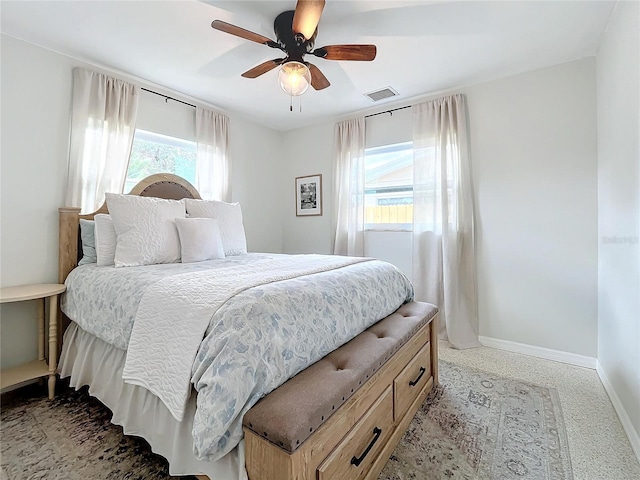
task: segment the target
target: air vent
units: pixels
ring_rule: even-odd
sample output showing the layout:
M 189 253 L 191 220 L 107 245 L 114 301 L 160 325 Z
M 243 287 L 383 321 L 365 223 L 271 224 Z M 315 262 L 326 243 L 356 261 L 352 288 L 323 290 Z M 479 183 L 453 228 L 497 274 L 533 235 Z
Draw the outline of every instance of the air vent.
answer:
M 375 102 L 398 95 L 398 93 L 390 87 L 385 87 L 385 88 L 375 91 L 364 94 L 373 101 Z

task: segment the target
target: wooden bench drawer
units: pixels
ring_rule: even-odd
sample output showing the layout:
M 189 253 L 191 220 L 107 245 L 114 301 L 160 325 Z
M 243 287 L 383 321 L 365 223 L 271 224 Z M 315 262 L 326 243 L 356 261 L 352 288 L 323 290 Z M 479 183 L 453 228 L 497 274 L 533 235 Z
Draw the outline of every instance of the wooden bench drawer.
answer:
M 393 429 L 393 392 L 390 384 L 372 406 L 354 426 L 333 451 L 317 469 L 317 480 L 352 480 L 364 478 L 370 468 L 378 457 Z
M 394 380 L 394 420 L 398 421 L 404 416 L 410 406 L 432 377 L 431 366 L 431 356 L 430 342 L 427 342 L 418 352 L 415 356 Z

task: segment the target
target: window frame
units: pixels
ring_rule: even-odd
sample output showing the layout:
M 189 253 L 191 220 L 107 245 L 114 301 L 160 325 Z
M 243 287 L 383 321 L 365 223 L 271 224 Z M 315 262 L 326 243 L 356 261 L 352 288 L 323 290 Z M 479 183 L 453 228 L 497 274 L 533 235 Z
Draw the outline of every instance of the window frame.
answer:
M 412 201 L 411 205 L 413 205 L 413 180 L 410 185 L 400 186 L 376 187 L 367 187 L 366 183 L 367 153 L 371 154 L 374 150 L 378 154 L 383 152 L 388 153 L 410 151 L 413 157 L 413 141 L 407 141 L 398 143 L 365 148 L 365 173 L 364 190 L 363 194 L 366 203 L 367 195 L 379 193 L 393 193 L 410 192 L 412 197 Z M 367 223 L 365 220 L 364 227 L 365 232 L 413 232 L 413 223 Z M 366 208 L 366 205 L 362 208 Z

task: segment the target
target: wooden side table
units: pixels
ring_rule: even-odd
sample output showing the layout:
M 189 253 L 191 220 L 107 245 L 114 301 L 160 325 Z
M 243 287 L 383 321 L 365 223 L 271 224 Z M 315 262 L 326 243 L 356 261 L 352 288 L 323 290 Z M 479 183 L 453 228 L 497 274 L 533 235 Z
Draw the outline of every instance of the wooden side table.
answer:
M 65 284 L 35 284 L 20 286 L 8 287 L 0 289 L 0 303 L 6 303 L 33 300 L 38 300 L 39 355 L 39 359 L 14 368 L 7 369 L 0 371 L 0 390 L 33 379 L 49 375 L 48 386 L 49 399 L 53 399 L 55 391 L 57 360 L 57 330 L 58 296 L 66 290 Z M 45 304 L 49 298 L 48 327 L 48 363 L 45 359 Z

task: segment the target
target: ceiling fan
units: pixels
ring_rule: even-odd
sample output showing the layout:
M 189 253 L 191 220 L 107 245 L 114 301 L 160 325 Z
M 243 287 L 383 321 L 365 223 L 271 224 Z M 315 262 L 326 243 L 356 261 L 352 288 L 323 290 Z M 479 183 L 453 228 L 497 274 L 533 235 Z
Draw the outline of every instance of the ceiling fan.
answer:
M 274 30 L 277 41 L 220 20 L 214 20 L 211 25 L 214 29 L 283 51 L 287 56 L 267 61 L 243 73 L 244 78 L 255 78 L 270 71 L 278 66 L 282 65 L 279 77 L 282 88 L 292 96 L 300 95 L 305 92 L 310 84 L 316 90 L 321 90 L 329 86 L 330 82 L 316 66 L 304 60 L 306 54 L 329 60 L 373 61 L 376 55 L 376 45 L 365 44 L 330 45 L 314 49 L 315 40 L 318 32 L 317 28 L 326 0 L 298 0 L 294 11 L 286 11 L 278 15 L 274 22 Z

